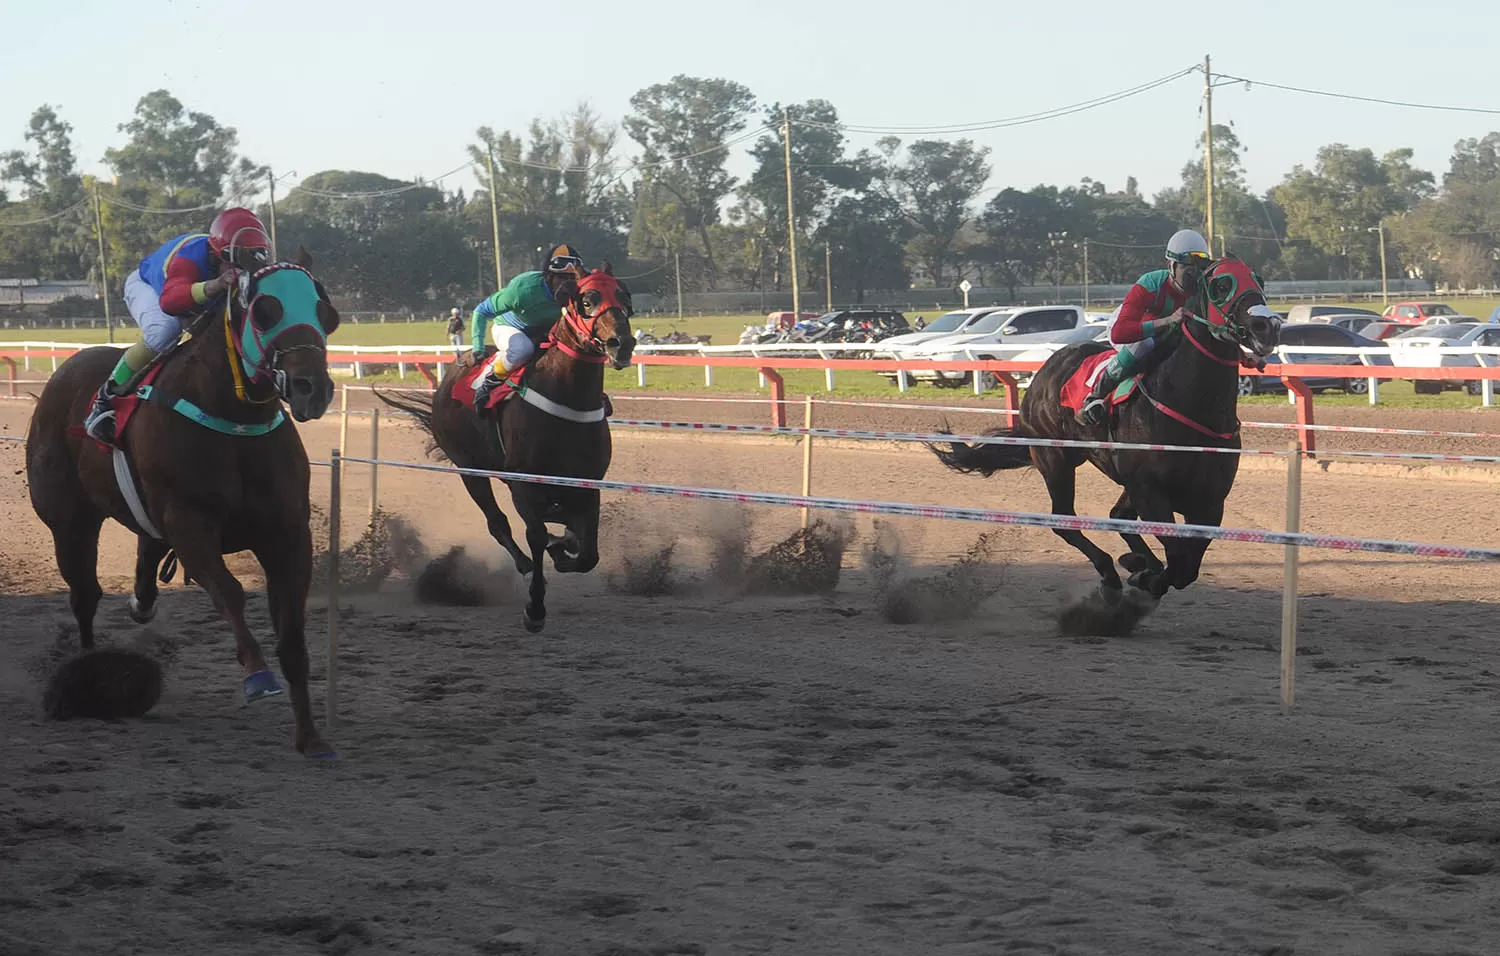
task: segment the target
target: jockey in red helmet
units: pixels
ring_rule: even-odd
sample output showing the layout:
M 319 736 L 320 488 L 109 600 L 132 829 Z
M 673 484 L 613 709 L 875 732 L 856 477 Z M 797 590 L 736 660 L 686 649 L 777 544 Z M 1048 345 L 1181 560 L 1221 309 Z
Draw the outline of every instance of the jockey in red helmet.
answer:
M 177 341 L 186 321 L 223 305 L 225 293 L 235 285 L 238 270 L 252 271 L 271 262 L 269 235 L 258 216 L 247 208 L 233 207 L 218 213 L 206 234 L 191 233 L 172 238 L 148 256 L 124 280 L 124 298 L 131 317 L 142 330 L 142 339 L 126 351 L 108 379 L 103 384 L 83 425 L 90 436 L 107 443 L 114 442 L 113 398 L 126 393 L 139 375 L 148 368 L 157 355 Z

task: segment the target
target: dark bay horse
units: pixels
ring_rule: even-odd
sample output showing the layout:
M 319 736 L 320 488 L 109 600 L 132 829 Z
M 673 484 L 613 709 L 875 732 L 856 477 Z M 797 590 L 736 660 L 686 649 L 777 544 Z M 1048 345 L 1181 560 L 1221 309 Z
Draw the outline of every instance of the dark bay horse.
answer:
M 38 401 L 28 433 L 27 470 L 33 508 L 53 534 L 58 567 L 67 584 L 83 648 L 94 646 L 93 619 L 102 594 L 97 577 L 98 540 L 103 521 L 111 517 L 137 535 L 138 546 L 131 617 L 143 624 L 155 615 L 158 568 L 169 581 L 174 554 L 186 577 L 202 585 L 234 632 L 247 702 L 282 692 L 244 618 L 245 591 L 224 565 L 222 554 L 250 550 L 263 568 L 280 663 L 291 688 L 297 750 L 311 757 L 333 754 L 313 722 L 303 622 L 313 560 L 309 524 L 309 462 L 295 427 L 285 419 L 283 400 L 297 422 L 321 417 L 334 394 L 326 363 L 326 341 L 340 317 L 306 267 L 311 261 L 302 251 L 298 264 L 277 263 L 244 277 L 225 307 L 196 321 L 188 339 L 165 358 L 118 442 L 137 478 L 139 516 L 120 488 L 115 451 L 83 435 L 79 427 L 96 391 L 119 359 L 120 349 L 95 346 L 70 357 L 47 382 Z
M 629 365 L 635 341 L 630 328 L 631 302 L 627 288 L 610 274 L 608 264 L 581 278 L 526 379 L 524 389 L 484 417 L 453 394 L 466 369 L 452 367 L 428 400 L 378 395 L 387 405 L 413 414 L 431 435 L 438 450 L 458 467 L 601 480 L 607 472 L 612 452 L 603 392 L 605 363 L 619 370 Z M 546 617 L 543 554 L 550 554 L 558 573 L 584 573 L 598 565 L 599 491 L 525 482 L 508 482 L 513 504 L 524 524 L 529 555 L 520 550 L 486 476 L 462 475 L 463 485 L 485 516 L 491 536 L 510 553 L 520 574 L 531 575 L 523 622 L 528 632 L 542 631 Z M 553 536 L 547 529 L 548 522 L 565 526 L 563 536 Z
M 1268 308 L 1258 277 L 1241 260 L 1229 258 L 1214 262 L 1202 277 L 1190 320 L 1181 323 L 1172 353 L 1141 379 L 1139 393 L 1117 409 L 1114 422 L 1098 429 L 1079 425 L 1060 399 L 1062 388 L 1088 358 L 1109 348 L 1095 341 L 1069 346 L 1053 354 L 1037 373 L 1023 399 L 1018 427 L 1012 432 L 1000 428 L 986 433 L 1044 438 L 1240 448 L 1237 413 L 1238 375 L 1242 351 L 1260 360 L 1276 349 L 1281 319 Z M 1172 523 L 1176 513 L 1192 524 L 1219 526 L 1240 458 L 1233 454 L 953 444 L 947 449 L 932 449 L 948 468 L 985 475 L 1034 464 L 1045 480 L 1054 515 L 1075 515 L 1076 469 L 1087 460 L 1124 489 L 1109 517 Z M 1121 534 L 1131 551 L 1118 559 L 1130 574 L 1129 582 L 1159 598 L 1170 587 L 1185 588 L 1197 578 L 1209 539 L 1159 537 L 1167 558 L 1164 566 L 1139 534 Z M 1078 530 L 1054 529 L 1056 534 L 1083 553 L 1096 569 L 1104 586 L 1116 589 L 1123 587 L 1111 557 Z

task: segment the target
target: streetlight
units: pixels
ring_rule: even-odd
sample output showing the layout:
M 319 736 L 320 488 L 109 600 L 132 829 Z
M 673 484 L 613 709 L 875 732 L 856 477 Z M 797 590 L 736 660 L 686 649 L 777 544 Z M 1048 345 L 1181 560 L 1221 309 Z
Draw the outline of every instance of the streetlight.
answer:
M 1379 250 L 1381 270 L 1382 296 L 1382 301 L 1385 306 L 1389 304 L 1387 273 L 1387 264 L 1383 222 L 1374 227 L 1367 228 L 1367 232 L 1376 232 L 1379 236 Z
M 1050 232 L 1047 234 L 1049 245 L 1053 249 L 1055 294 L 1060 301 L 1061 296 L 1060 291 L 1061 269 L 1061 247 L 1065 245 L 1067 234 L 1066 230 L 1055 233 Z

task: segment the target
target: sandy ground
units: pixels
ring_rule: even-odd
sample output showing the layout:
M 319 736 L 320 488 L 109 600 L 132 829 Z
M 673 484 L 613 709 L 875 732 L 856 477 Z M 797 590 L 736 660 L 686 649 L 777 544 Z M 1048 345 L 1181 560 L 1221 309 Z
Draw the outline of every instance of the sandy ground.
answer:
M 310 766 L 293 752 L 285 698 L 241 709 L 231 638 L 198 589 L 167 588 L 152 634 L 178 645 L 163 700 L 145 721 L 43 721 L 35 669 L 71 622 L 46 535 L 26 500 L 20 447 L 0 442 L 0 768 L 0 954 L 257 953 L 579 954 L 886 953 L 1494 953 L 1498 949 L 1500 648 L 1496 646 L 1494 567 L 1329 551 L 1305 555 L 1297 709 L 1284 717 L 1276 704 L 1282 551 L 1216 542 L 1197 586 L 1170 594 L 1131 638 L 1063 638 L 1055 612 L 1092 582 L 1082 558 L 1044 530 L 1002 530 L 997 590 L 968 618 L 889 625 L 858 553 L 875 535 L 863 516 L 837 590 L 824 596 L 749 596 L 704 582 L 710 549 L 726 528 L 749 519 L 755 551 L 795 529 L 796 512 L 611 496 L 606 567 L 584 578 L 553 577 L 548 631 L 525 636 L 515 598 L 482 610 L 417 606 L 405 576 L 344 602 L 337 765 Z M 1500 543 L 1494 482 L 1309 472 L 1302 506 L 1306 530 L 1480 545 Z M 814 487 L 821 494 L 1046 510 L 1041 480 L 1029 471 L 983 479 L 948 474 L 917 447 L 822 447 Z M 795 492 L 801 453 L 788 441 L 619 433 L 612 477 Z M 455 478 L 381 470 L 380 504 L 416 527 L 431 554 L 462 543 L 514 583 Z M 941 572 L 987 528 L 955 522 L 894 522 L 919 575 Z M 134 547 L 111 526 L 101 562 L 104 640 L 140 639 L 124 610 Z M 647 599 L 607 587 L 624 555 L 675 542 L 677 592 Z M 1284 483 L 1273 470 L 1243 470 L 1225 524 L 1276 528 L 1283 521 Z M 1470 429 L 1488 416 L 1387 412 L 1380 423 Z M 315 700 L 322 711 L 325 599 L 310 600 Z M 346 538 L 357 537 L 368 496 L 368 473 L 349 467 Z M 419 461 L 422 441 L 408 425 L 382 428 L 383 456 Z M 1081 483 L 1081 511 L 1104 514 L 1115 492 L 1090 472 Z M 857 415 L 868 428 L 932 425 L 931 415 Z M 314 458 L 337 442 L 336 424 L 301 428 Z M 0 435 L 23 433 L 28 407 L 1 403 Z M 264 600 L 251 598 L 251 625 L 268 638 Z M 1437 448 L 1494 453 L 1494 444 L 1447 442 Z M 314 501 L 326 505 L 326 472 L 314 471 Z M 258 586 L 253 563 L 235 559 L 248 587 Z

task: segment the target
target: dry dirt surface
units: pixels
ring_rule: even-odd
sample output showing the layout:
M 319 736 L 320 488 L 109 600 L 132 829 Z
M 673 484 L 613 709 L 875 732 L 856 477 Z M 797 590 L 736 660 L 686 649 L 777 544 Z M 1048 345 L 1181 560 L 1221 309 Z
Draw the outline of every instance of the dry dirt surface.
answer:
M 1198 585 L 1167 595 L 1129 638 L 1064 638 L 1057 611 L 1093 583 L 1082 557 L 1047 532 L 942 521 L 829 520 L 850 538 L 835 589 L 818 595 L 746 594 L 725 553 L 761 553 L 796 530 L 797 512 L 606 494 L 605 565 L 587 577 L 552 577 L 547 632 L 523 633 L 516 580 L 453 476 L 380 470 L 379 505 L 418 533 L 423 553 L 486 562 L 485 607 L 423 606 L 413 596 L 421 560 L 402 555 L 381 585 L 343 600 L 336 765 L 311 765 L 293 752 L 285 697 L 240 708 L 232 639 L 199 589 L 170 586 L 149 629 L 130 624 L 125 605 L 134 546 L 119 527 L 107 528 L 102 558 L 102 641 L 151 648 L 167 665 L 164 696 L 144 720 L 50 722 L 40 707 L 44 669 L 76 643 L 47 535 L 28 507 L 20 447 L 0 444 L 0 954 L 730 954 L 734 953 L 1485 954 L 1500 949 L 1500 709 L 1494 566 L 1325 551 L 1304 553 L 1296 709 L 1280 714 L 1277 690 L 1281 549 L 1215 542 Z M 1302 508 L 1307 531 L 1500 546 L 1500 511 L 1493 481 L 1309 471 Z M 816 451 L 817 494 L 1046 510 L 1040 478 L 1030 470 L 983 479 L 947 473 L 919 446 L 825 444 Z M 790 441 L 619 433 L 611 477 L 785 492 L 798 489 L 801 450 Z M 1226 525 L 1275 528 L 1285 519 L 1282 475 L 1248 463 L 1228 504 Z M 887 614 L 892 576 L 958 594 L 934 613 Z M 327 605 L 320 582 L 308 606 L 314 699 L 321 714 Z M 368 504 L 368 471 L 348 467 L 345 540 L 358 539 Z M 422 440 L 408 424 L 386 421 L 380 435 L 385 458 L 422 461 Z M 1090 471 L 1081 479 L 1081 512 L 1105 514 L 1115 491 Z M 336 423 L 301 426 L 314 459 L 338 442 Z M 29 407 L 0 403 L 0 436 L 23 434 Z M 264 598 L 253 594 L 250 624 L 270 644 Z M 327 471 L 314 469 L 313 501 L 327 508 Z M 356 419 L 348 452 L 363 454 L 368 426 Z M 233 559 L 248 588 L 260 586 L 251 561 Z M 1476 417 L 1453 412 L 1440 427 L 1470 428 Z

